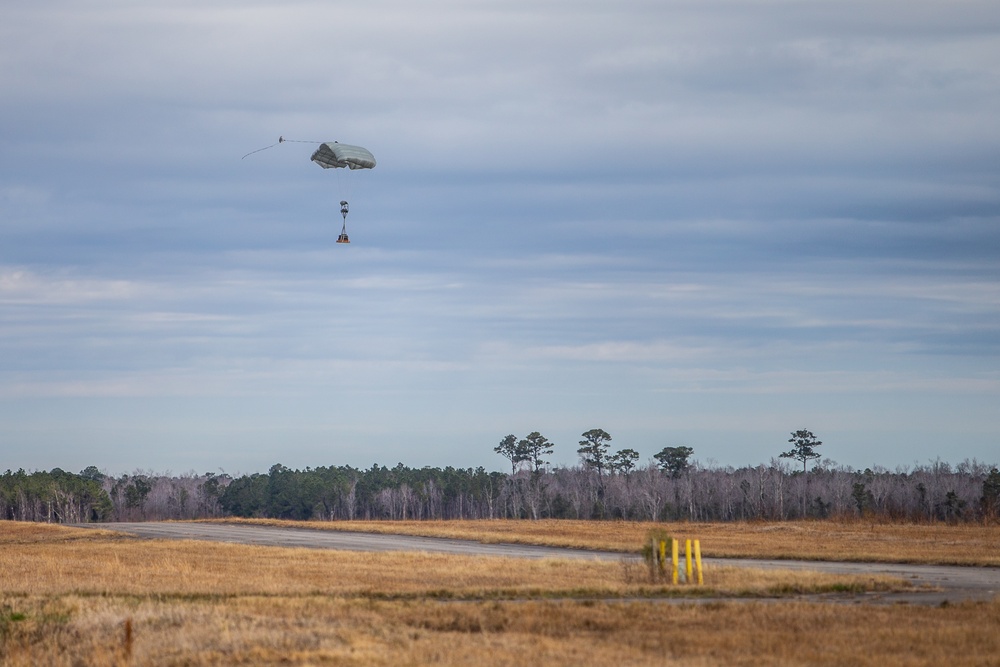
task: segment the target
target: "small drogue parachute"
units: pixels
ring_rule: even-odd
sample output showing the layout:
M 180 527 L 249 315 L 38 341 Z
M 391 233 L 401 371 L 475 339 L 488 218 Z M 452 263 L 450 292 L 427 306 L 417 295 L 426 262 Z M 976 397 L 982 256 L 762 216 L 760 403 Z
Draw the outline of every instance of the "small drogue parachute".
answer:
M 351 170 L 364 169 L 371 169 L 375 167 L 376 161 L 372 153 L 363 147 L 343 144 L 336 142 L 325 142 L 312 154 L 311 160 L 325 169 L 336 168 L 347 168 Z M 343 199 L 340 203 L 343 220 L 342 233 L 338 236 L 337 243 L 350 243 L 349 238 L 346 232 L 346 218 L 349 211 L 349 203 Z
M 375 167 L 376 161 L 372 153 L 363 147 L 334 142 L 316 142 L 286 139 L 281 135 L 277 142 L 273 144 L 246 154 L 243 158 L 286 142 L 297 143 L 319 143 L 320 145 L 311 156 L 311 160 L 325 169 L 338 168 L 346 168 L 350 170 L 371 169 Z M 344 199 L 340 202 L 343 221 L 342 229 L 336 243 L 350 243 L 349 238 L 346 232 L 346 218 L 349 211 L 349 203 Z

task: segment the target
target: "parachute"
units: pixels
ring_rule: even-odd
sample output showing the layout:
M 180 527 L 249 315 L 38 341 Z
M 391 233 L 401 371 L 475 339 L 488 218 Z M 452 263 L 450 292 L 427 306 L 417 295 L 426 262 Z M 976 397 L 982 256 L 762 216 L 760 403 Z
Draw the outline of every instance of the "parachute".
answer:
M 312 161 L 325 169 L 346 168 L 350 170 L 371 169 L 375 167 L 376 161 L 371 152 L 362 147 L 339 143 L 335 141 L 322 143 L 289 139 L 280 136 L 277 142 L 273 144 L 246 154 L 241 159 L 253 154 L 273 147 L 286 142 L 297 143 L 320 143 L 319 148 L 315 150 L 311 157 Z M 349 209 L 347 200 L 341 200 L 340 205 L 344 224 L 336 243 L 350 243 L 349 238 L 346 232 L 346 219 Z
M 371 169 L 375 167 L 376 161 L 372 153 L 363 147 L 343 144 L 336 142 L 325 142 L 312 154 L 311 160 L 325 169 L 336 168 L 347 168 L 351 170 L 364 169 Z M 346 219 L 349 209 L 347 200 L 341 200 L 341 211 L 343 219 L 343 224 L 341 232 L 336 243 L 350 243 L 349 238 L 346 232 Z
M 311 160 L 326 169 L 331 168 L 342 168 L 346 167 L 352 170 L 361 169 L 370 169 L 376 167 L 376 161 L 371 152 L 362 147 L 343 144 L 336 142 L 323 143 L 311 156 Z

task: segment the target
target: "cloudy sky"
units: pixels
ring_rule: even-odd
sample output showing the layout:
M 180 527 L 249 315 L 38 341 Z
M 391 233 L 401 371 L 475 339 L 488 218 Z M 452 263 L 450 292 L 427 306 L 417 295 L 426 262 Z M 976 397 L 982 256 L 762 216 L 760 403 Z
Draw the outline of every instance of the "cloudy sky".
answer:
M 575 464 L 581 432 L 600 427 L 647 460 L 664 446 L 688 445 L 703 464 L 764 464 L 784 450 L 790 431 L 807 427 L 823 441 L 824 456 L 854 468 L 1000 459 L 1000 4 L 990 1 L 456 0 L 343 2 L 270 0 L 38 0 L 4 3 L 0 34 L 0 468 L 254 472 L 279 462 L 291 467 L 380 464 L 504 467 L 492 449 L 504 435 L 540 431 L 556 444 L 555 464 Z M 323 170 L 308 160 L 315 141 L 365 145 L 379 161 L 372 171 Z M 342 197 L 350 200 L 350 245 L 337 245 Z M 282 136 L 296 140 L 241 158 Z

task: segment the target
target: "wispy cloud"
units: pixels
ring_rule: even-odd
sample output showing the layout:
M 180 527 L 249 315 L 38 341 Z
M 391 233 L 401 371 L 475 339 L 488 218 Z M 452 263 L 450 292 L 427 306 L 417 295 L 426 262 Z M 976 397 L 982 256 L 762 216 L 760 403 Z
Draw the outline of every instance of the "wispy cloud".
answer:
M 89 3 L 55 0 L 7 8 L 0 34 L 0 255 L 0 414 L 20 465 L 74 467 L 64 440 L 79 432 L 91 448 L 82 464 L 114 468 L 143 430 L 159 432 L 163 465 L 183 469 L 167 441 L 189 439 L 220 465 L 241 469 L 241 441 L 267 460 L 269 438 L 294 449 L 306 465 L 312 455 L 402 458 L 415 465 L 469 455 L 469 463 L 491 465 L 491 443 L 472 457 L 469 442 L 519 428 L 552 429 L 562 442 L 603 421 L 644 453 L 673 437 L 720 461 L 767 460 L 766 432 L 815 423 L 867 465 L 863 428 L 883 425 L 884 465 L 910 459 L 914 448 L 947 456 L 957 440 L 982 459 L 993 451 L 1000 333 L 1000 198 L 995 157 L 1000 149 L 1000 13 L 992 2 L 655 2 L 372 2 L 361 5 L 312 1 Z M 335 174 L 309 163 L 312 145 L 291 142 L 240 160 L 280 136 L 304 141 L 337 140 L 371 147 L 380 164 L 369 173 Z M 351 199 L 350 246 L 337 246 L 340 199 Z

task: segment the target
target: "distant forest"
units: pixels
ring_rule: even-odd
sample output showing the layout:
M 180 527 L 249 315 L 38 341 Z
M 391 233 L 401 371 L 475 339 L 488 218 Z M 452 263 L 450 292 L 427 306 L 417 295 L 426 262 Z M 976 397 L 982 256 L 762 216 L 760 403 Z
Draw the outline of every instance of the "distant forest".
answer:
M 663 456 L 659 465 L 633 466 L 628 455 L 616 465 L 610 456 L 599 469 L 583 455 L 581 465 L 566 467 L 534 466 L 534 461 L 511 459 L 511 472 L 491 472 L 481 468 L 384 467 L 377 464 L 368 469 L 334 466 L 294 470 L 278 464 L 266 472 L 233 477 L 225 474 L 162 475 L 143 471 L 111 477 L 91 466 L 77 474 L 57 469 L 47 472 L 6 471 L 0 478 L 0 519 L 70 523 L 235 517 L 253 517 L 327 521 L 361 519 L 618 519 L 660 521 L 718 521 L 815 519 L 856 517 L 912 521 L 983 522 L 1000 520 L 1000 471 L 994 466 L 968 461 L 953 466 L 939 461 L 893 471 L 877 468 L 860 471 L 826 462 L 816 463 L 807 471 L 780 459 L 752 467 L 711 467 Z

